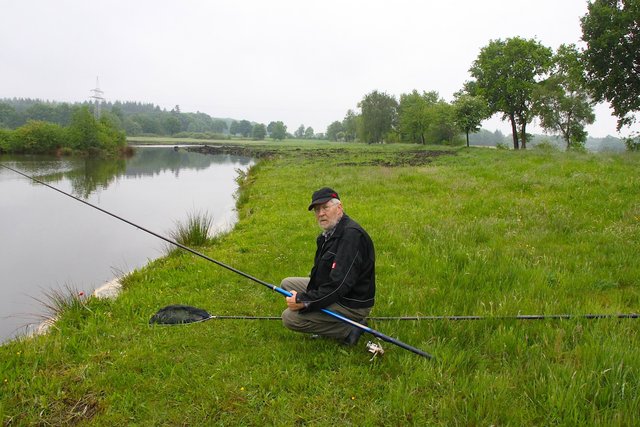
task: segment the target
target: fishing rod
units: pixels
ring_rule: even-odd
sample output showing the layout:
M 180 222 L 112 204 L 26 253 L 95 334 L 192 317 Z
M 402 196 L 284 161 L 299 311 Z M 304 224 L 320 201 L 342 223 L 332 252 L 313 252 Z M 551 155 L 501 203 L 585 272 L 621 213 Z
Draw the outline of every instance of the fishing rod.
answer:
M 266 282 L 246 273 L 232 267 L 184 245 L 174 240 L 154 232 L 115 214 L 99 207 L 40 180 L 3 164 L 1 166 L 33 181 L 47 187 L 110 216 L 126 223 L 138 229 L 154 236 L 166 242 L 233 272 L 264 286 L 287 297 L 292 296 L 291 292 L 272 284 Z M 370 334 L 384 341 L 398 346 L 428 359 L 433 359 L 432 355 L 417 348 L 382 333 L 365 325 L 361 324 L 328 309 L 322 307 L 321 311 L 341 321 Z
M 367 320 L 378 321 L 431 321 L 435 320 L 458 321 L 483 320 L 539 320 L 560 319 L 564 320 L 575 319 L 636 319 L 640 318 L 640 314 L 636 313 L 619 313 L 615 314 L 549 314 L 547 315 L 541 314 L 503 316 L 465 315 L 458 315 L 416 316 L 375 316 L 367 317 Z M 281 317 L 273 316 L 224 315 L 211 315 L 202 320 L 281 320 Z

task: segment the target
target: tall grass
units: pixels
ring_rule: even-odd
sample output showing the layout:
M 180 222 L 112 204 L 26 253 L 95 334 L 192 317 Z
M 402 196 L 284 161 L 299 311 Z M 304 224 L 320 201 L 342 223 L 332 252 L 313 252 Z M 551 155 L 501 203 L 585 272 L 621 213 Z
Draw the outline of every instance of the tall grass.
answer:
M 38 315 L 34 315 L 35 319 L 39 325 L 34 329 L 29 329 L 28 334 L 39 334 L 48 332 L 50 328 L 55 327 L 55 323 L 63 313 L 80 313 L 84 310 L 88 310 L 86 303 L 88 296 L 82 291 L 71 285 L 66 285 L 61 288 L 54 288 L 43 290 L 41 297 L 31 297 L 40 304 L 41 309 Z
M 176 221 L 175 228 L 169 234 L 174 241 L 186 246 L 203 246 L 208 242 L 210 229 L 213 223 L 213 216 L 207 212 L 192 212 L 187 215 L 187 219 L 184 221 Z
M 175 303 L 198 306 L 215 315 L 277 315 L 285 308 L 282 298 L 243 278 L 197 257 L 165 257 L 123 279 L 125 290 L 117 301 L 87 300 L 87 309 L 64 311 L 51 334 L 28 341 L 14 342 L 0 348 L 0 415 L 3 422 L 18 425 L 79 423 L 113 425 L 635 425 L 640 408 L 640 363 L 635 350 L 640 344 L 637 319 L 562 319 L 534 321 L 495 318 L 481 321 L 372 321 L 373 328 L 436 355 L 432 362 L 385 343 L 385 355 L 372 361 L 364 346 L 368 336 L 355 348 L 344 348 L 329 340 L 312 340 L 284 329 L 279 322 L 216 320 L 190 326 L 150 327 L 147 319 L 161 307 Z M 631 154 L 617 155 L 466 149 L 408 166 L 414 146 L 329 145 L 314 152 L 284 144 L 283 155 L 261 162 L 244 189 L 237 228 L 202 249 L 210 256 L 274 284 L 286 276 L 309 274 L 319 228 L 306 208 L 312 191 L 329 184 L 340 193 L 347 213 L 363 225 L 375 241 L 377 260 L 377 299 L 372 316 L 468 314 L 488 315 L 637 312 L 640 302 L 640 199 L 639 156 Z

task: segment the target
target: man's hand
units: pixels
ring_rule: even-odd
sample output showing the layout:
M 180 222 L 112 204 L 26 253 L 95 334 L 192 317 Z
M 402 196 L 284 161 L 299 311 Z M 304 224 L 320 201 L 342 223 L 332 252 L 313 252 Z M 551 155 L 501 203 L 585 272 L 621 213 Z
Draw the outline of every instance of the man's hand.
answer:
M 302 303 L 296 302 L 296 296 L 297 292 L 295 290 L 291 290 L 292 296 L 286 298 L 285 297 L 288 308 L 293 311 L 298 311 L 304 308 L 306 306 Z

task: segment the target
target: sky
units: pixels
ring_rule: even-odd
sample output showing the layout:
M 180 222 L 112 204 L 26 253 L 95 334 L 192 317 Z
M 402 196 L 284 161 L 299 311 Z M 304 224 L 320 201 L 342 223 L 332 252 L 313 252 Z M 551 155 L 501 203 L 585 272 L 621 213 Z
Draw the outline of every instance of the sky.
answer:
M 313 0 L 113 0 L 100 2 L 89 0 L 0 0 L 0 98 L 32 98 L 62 102 L 80 102 L 88 100 L 97 78 L 107 100 L 148 102 L 169 110 L 178 104 L 182 112 L 204 112 L 213 117 L 243 119 L 266 124 L 272 121 L 283 121 L 291 133 L 302 124 L 323 133 L 331 122 L 343 119 L 348 109 L 357 110 L 357 103 L 374 89 L 395 96 L 413 91 L 436 91 L 448 102 L 470 77 L 469 69 L 481 50 L 492 40 L 514 37 L 533 38 L 555 50 L 561 43 L 581 45 L 580 18 L 587 13 L 587 0 L 454 0 L 433 2 L 424 0 Z M 607 104 L 596 106 L 597 120 L 586 129 L 593 137 L 617 136 L 615 120 Z M 482 123 L 484 128 L 510 134 L 510 125 L 496 116 Z M 530 129 L 541 132 L 534 122 Z

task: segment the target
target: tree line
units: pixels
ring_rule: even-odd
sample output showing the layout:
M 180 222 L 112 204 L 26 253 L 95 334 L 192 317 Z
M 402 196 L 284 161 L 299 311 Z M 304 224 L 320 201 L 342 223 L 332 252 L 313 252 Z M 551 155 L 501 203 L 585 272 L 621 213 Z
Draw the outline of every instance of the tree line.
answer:
M 185 137 L 204 139 L 227 139 L 233 136 L 261 140 L 269 137 L 275 140 L 282 140 L 286 138 L 313 139 L 323 139 L 325 135 L 314 133 L 313 128 L 302 125 L 292 134 L 287 131 L 287 126 L 281 121 L 272 121 L 268 125 L 252 122 L 246 119 L 238 120 L 227 118 L 214 118 L 203 112 L 190 113 L 181 111 L 179 104 L 168 111 L 156 105 L 137 102 L 102 102 L 99 106 L 102 116 L 130 136 L 162 136 Z M 90 102 L 76 103 L 72 104 L 21 98 L 0 99 L 0 128 L 15 129 L 33 120 L 53 123 L 62 126 L 68 126 L 71 122 L 73 113 L 77 108 L 83 106 L 95 111 L 97 105 Z
M 459 134 L 464 134 L 469 146 L 469 134 L 477 132 L 483 120 L 496 113 L 501 113 L 504 119 L 511 123 L 514 149 L 526 148 L 527 135 L 526 128 L 534 117 L 539 117 L 541 126 L 547 131 L 560 134 L 566 142 L 566 148 L 583 146 L 587 136 L 585 125 L 594 123 L 593 102 L 587 89 L 585 73 L 581 60 L 581 54 L 574 45 L 561 45 L 555 53 L 535 40 L 515 37 L 504 40 L 494 40 L 482 49 L 470 69 L 472 79 L 466 82 L 461 90 L 454 94 L 454 100 L 450 103 L 441 98 L 436 91 L 422 92 L 414 91 L 400 95 L 399 99 L 386 93 L 374 91 L 364 96 L 358 105 L 360 114 L 349 111 L 342 122 L 333 122 L 327 133 L 330 139 L 338 140 L 350 122 L 355 121 L 355 133 L 360 140 L 370 143 L 401 141 L 425 144 L 455 143 Z
M 342 121 L 334 121 L 327 130 L 327 137 L 331 140 L 349 141 L 356 138 L 368 143 L 403 141 L 425 144 L 453 143 L 460 133 L 465 134 L 468 146 L 470 133 L 478 132 L 482 121 L 494 114 L 498 113 L 511 124 L 513 149 L 525 149 L 530 138 L 526 126 L 538 117 L 542 128 L 563 138 L 567 149 L 584 147 L 587 136 L 585 126 L 593 123 L 595 119 L 593 108 L 596 103 L 608 101 L 618 119 L 617 129 L 634 124 L 636 120 L 635 114 L 640 108 L 640 4 L 639 0 L 596 0 L 589 3 L 587 14 L 581 18 L 582 38 L 587 47 L 579 50 L 574 44 L 563 44 L 555 51 L 534 39 L 513 38 L 492 40 L 481 51 L 469 70 L 471 77 L 455 95 L 452 103 L 445 102 L 436 91 L 401 94 L 399 98 L 377 90 L 365 95 L 358 105 L 359 113 L 349 110 Z M 636 131 L 626 142 L 629 149 L 639 149 L 639 136 Z

